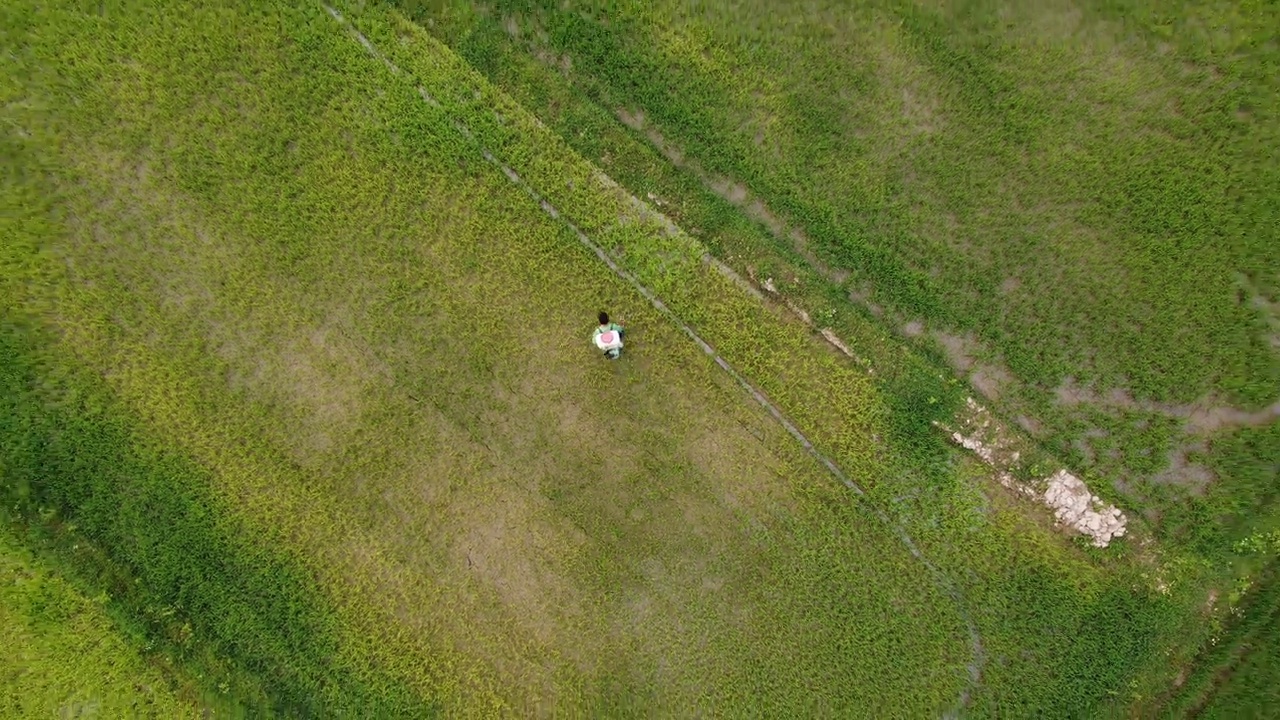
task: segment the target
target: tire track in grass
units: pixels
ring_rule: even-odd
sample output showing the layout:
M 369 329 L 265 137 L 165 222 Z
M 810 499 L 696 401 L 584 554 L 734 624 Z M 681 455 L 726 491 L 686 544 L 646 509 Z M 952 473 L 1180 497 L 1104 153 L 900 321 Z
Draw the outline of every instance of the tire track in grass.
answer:
M 972 656 L 967 666 L 969 682 L 943 717 L 956 717 L 969 703 L 975 690 L 979 688 L 986 657 L 980 632 L 968 609 L 966 600 L 953 580 L 926 557 L 903 527 L 869 499 L 865 490 L 853 480 L 830 458 L 825 454 L 757 388 L 739 372 L 658 296 L 628 271 L 517 173 L 477 140 L 476 135 L 460 120 L 450 117 L 452 125 L 459 134 L 476 146 L 485 160 L 496 168 L 513 184 L 525 192 L 547 215 L 568 227 L 583 246 L 597 256 L 612 272 L 631 286 L 665 317 L 675 325 L 781 425 L 819 464 L 863 501 L 861 505 L 869 510 L 896 535 L 914 558 L 925 568 L 936 584 L 954 603 L 968 633 Z M 324 8 L 339 25 L 345 28 L 370 55 L 384 64 L 393 75 L 404 76 L 404 72 L 336 9 L 324 3 Z M 420 84 L 414 87 L 425 104 L 448 115 L 448 110 Z

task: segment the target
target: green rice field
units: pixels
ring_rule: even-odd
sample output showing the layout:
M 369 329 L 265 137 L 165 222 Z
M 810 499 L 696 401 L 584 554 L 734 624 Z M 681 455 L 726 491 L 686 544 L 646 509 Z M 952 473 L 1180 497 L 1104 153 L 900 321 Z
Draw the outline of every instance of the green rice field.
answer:
M 818 3 L 767 11 L 763 3 L 571 3 L 15 2 L 0 7 L 0 263 L 0 619 L 0 715 L 7 717 L 1264 717 L 1274 674 L 1277 425 L 1269 413 L 1280 383 L 1274 346 L 1276 195 L 1236 191 L 1276 180 L 1273 42 L 1249 49 L 1275 8 L 1233 15 L 1215 4 L 1163 15 L 1118 5 L 1083 8 Z M 1132 517 L 1129 536 L 1099 549 L 1055 526 L 1049 511 L 1009 492 L 941 430 L 977 393 L 1046 460 L 1072 468 Z M 607 363 L 588 342 L 600 309 L 628 328 L 623 358 Z M 1182 114 L 1137 139 L 1132 120 L 1174 104 Z M 1164 55 L 1153 54 L 1128 23 L 1171 30 Z M 1201 117 L 1231 100 L 1230 118 L 1201 132 Z M 816 329 L 835 330 L 852 350 L 837 352 Z M 785 302 L 802 304 L 818 324 L 800 323 Z

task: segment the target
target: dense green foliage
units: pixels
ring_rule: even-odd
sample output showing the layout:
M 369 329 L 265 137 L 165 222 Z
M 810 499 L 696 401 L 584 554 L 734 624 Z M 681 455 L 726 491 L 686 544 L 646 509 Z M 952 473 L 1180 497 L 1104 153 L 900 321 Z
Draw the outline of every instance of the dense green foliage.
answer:
M 1200 710 L 1197 716 L 1209 720 L 1219 720 L 1253 718 L 1259 719 L 1268 717 L 1280 703 L 1280 686 L 1276 683 L 1280 675 L 1280 621 L 1273 612 L 1264 630 L 1251 636 L 1249 645 L 1242 649 L 1242 658 L 1239 666 L 1231 668 L 1214 694 Z
M 494 3 L 482 35 L 505 22 L 569 63 L 572 75 L 605 107 L 639 110 L 708 170 L 739 179 L 779 212 L 799 223 L 829 258 L 869 285 L 870 297 L 905 314 L 986 339 L 1021 380 L 1048 391 L 1070 375 L 1085 386 L 1125 387 L 1137 397 L 1190 402 L 1213 390 L 1255 406 L 1275 399 L 1280 369 L 1266 340 L 1267 330 L 1241 280 L 1268 299 L 1275 293 L 1276 172 L 1276 50 L 1255 40 L 1276 23 L 1275 8 L 1263 2 L 1248 10 L 1225 4 L 1148 14 L 1128 7 L 1009 9 L 1002 24 L 989 6 L 960 4 L 928 9 L 906 2 L 796 8 L 775 16 L 755 2 L 655 3 L 625 10 L 601 3 Z M 466 54 L 481 64 L 493 56 L 483 51 Z M 999 289 L 1011 277 L 1020 283 L 1016 291 Z
M 1160 708 L 1163 717 L 1230 718 L 1262 718 L 1271 716 L 1280 701 L 1280 686 L 1276 681 L 1280 676 L 1280 584 L 1277 580 L 1277 565 L 1273 562 L 1267 572 L 1262 573 L 1259 590 L 1251 594 L 1226 632 L 1206 650 L 1194 669 L 1170 695 Z
M 203 492 L 209 477 L 193 462 L 142 439 L 118 407 L 82 370 L 52 364 L 30 335 L 7 327 L 0 337 L 0 431 L 6 439 L 3 458 L 5 501 L 26 517 L 35 536 L 52 533 L 77 574 L 103 592 L 118 612 L 137 624 L 147 643 L 210 675 L 206 686 L 232 693 L 247 708 L 290 716 L 313 716 L 320 713 L 424 716 L 426 707 L 393 686 L 369 687 L 354 668 L 343 666 L 332 628 L 336 621 L 314 580 L 284 553 L 245 542 L 245 530 Z
M 165 674 L 149 666 L 127 637 L 123 637 L 103 607 L 106 597 L 87 597 L 23 546 L 7 524 L 0 530 L 0 633 L 5 651 L 0 657 L 0 678 L 4 678 L 0 696 L 0 714 L 7 718 L 45 718 L 58 711 L 63 717 L 98 716 L 168 719 L 197 717 L 196 707 L 178 698 Z

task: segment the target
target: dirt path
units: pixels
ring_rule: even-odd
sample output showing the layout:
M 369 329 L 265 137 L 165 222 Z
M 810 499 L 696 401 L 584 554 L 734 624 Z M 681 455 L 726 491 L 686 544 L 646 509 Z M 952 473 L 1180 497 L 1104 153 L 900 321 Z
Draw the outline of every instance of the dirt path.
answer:
M 505 175 L 510 182 L 524 190 L 547 215 L 564 223 L 585 247 L 591 251 L 619 277 L 629 284 L 675 325 L 758 403 L 816 460 L 835 478 L 864 501 L 863 506 L 872 512 L 900 540 L 910 553 L 928 572 L 937 586 L 955 602 L 957 613 L 965 624 L 971 648 L 971 659 L 967 666 L 969 681 L 944 717 L 955 717 L 969 703 L 974 691 L 980 687 L 986 658 L 981 636 L 959 588 L 951 578 L 924 555 L 906 530 L 883 510 L 868 500 L 866 491 L 849 477 L 836 463 L 823 453 L 757 388 L 718 354 L 716 350 L 674 312 L 651 290 L 615 261 L 613 257 L 583 232 L 513 170 L 477 141 L 474 134 L 464 123 L 454 118 L 453 125 L 460 135 L 476 144 L 484 159 Z M 383 54 L 336 9 L 324 4 L 328 13 L 353 36 L 370 55 L 384 63 L 395 75 L 403 75 L 402 70 Z M 437 109 L 444 108 L 422 85 L 417 90 L 425 103 Z

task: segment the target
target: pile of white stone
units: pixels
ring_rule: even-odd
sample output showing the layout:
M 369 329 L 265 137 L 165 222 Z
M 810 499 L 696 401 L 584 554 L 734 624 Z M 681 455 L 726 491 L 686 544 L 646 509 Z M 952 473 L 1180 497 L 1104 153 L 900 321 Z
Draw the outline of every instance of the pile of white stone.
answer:
M 1034 496 L 1039 495 L 1035 489 L 1021 483 L 1009 472 L 1008 467 L 1018 459 L 1018 453 L 1014 452 L 1011 456 L 1011 462 L 1003 463 L 991 446 L 976 437 L 968 437 L 958 432 L 951 432 L 951 438 L 960 446 L 971 451 L 996 471 L 996 478 L 1005 487 L 1011 490 L 1027 496 Z
M 1028 498 L 1034 498 L 1048 506 L 1054 513 L 1057 522 L 1091 538 L 1095 547 L 1107 547 L 1113 539 L 1125 535 L 1127 519 L 1120 509 L 1106 503 L 1092 493 L 1081 479 L 1063 469 L 1037 482 L 1025 483 L 1016 479 L 1013 472 L 1020 464 L 1020 453 L 1011 447 L 1013 435 L 991 413 L 970 397 L 965 410 L 956 419 L 964 433 L 939 424 L 957 444 L 971 451 L 994 470 L 996 478 L 1003 486 Z
M 1092 494 L 1082 480 L 1063 469 L 1055 473 L 1047 479 L 1048 485 L 1043 497 L 1044 501 L 1054 512 L 1056 519 L 1061 523 L 1091 537 L 1095 547 L 1106 547 L 1113 538 L 1123 536 L 1127 520 L 1119 509 L 1103 502 L 1100 498 Z

